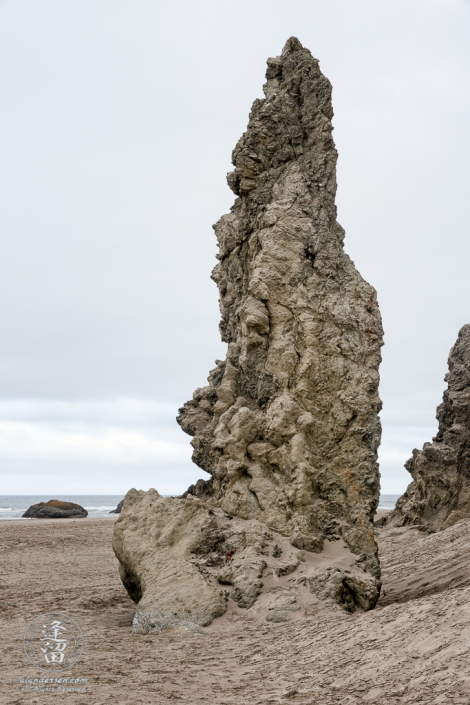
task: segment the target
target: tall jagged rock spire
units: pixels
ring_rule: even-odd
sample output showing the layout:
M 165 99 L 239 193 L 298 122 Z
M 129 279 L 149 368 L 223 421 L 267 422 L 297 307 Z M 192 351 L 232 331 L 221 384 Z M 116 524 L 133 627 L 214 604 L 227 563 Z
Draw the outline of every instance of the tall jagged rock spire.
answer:
M 378 382 L 382 330 L 375 290 L 364 281 L 343 249 L 344 231 L 336 220 L 336 151 L 332 137 L 331 83 L 321 74 L 318 63 L 296 38 L 290 38 L 280 57 L 268 60 L 266 99 L 254 101 L 248 127 L 233 151 L 234 170 L 228 176 L 228 184 L 239 197 L 229 213 L 214 226 L 219 244 L 218 264 L 212 274 L 220 290 L 221 338 L 228 343 L 227 359 L 211 372 L 208 386 L 195 392 L 194 399 L 183 407 L 178 420 L 184 430 L 194 436 L 194 462 L 212 475 L 214 495 L 225 510 L 247 519 L 259 517 L 270 526 L 292 537 L 293 545 L 310 550 L 320 550 L 325 536 L 343 536 L 349 545 L 363 554 L 365 563 L 376 572 L 377 567 L 370 523 L 378 502 L 379 484 L 375 453 L 380 441 Z
M 470 517 L 470 324 L 462 326 L 455 344 L 449 353 L 448 364 L 449 372 L 444 376 L 449 388 L 444 393 L 442 403 L 438 406 L 436 416 L 439 423 L 439 431 L 430 444 L 426 442 L 421 450 L 414 449 L 412 456 L 405 464 L 413 479 L 403 496 L 398 501 L 396 507 L 381 523 L 393 526 L 412 525 L 423 525 L 427 530 L 436 531 L 447 528 L 461 519 Z
M 332 135 L 331 85 L 320 71 L 317 59 L 294 38 L 288 39 L 281 56 L 268 60 L 264 99 L 253 102 L 248 127 L 232 152 L 234 170 L 227 175 L 228 184 L 237 197 L 230 213 L 223 216 L 214 227 L 219 244 L 218 263 L 212 275 L 220 290 L 221 336 L 228 345 L 227 355 L 208 376 L 209 385 L 198 390 L 179 412 L 178 423 L 193 439 L 193 461 L 212 477 L 190 489 L 186 499 L 159 500 L 160 513 L 173 505 L 181 523 L 184 519 L 179 502 L 199 502 L 200 511 L 219 512 L 219 519 L 207 518 L 213 536 L 215 520 L 224 536 L 223 545 L 238 546 L 234 560 L 223 568 L 218 580 L 234 586 L 232 596 L 242 607 L 252 604 L 261 589 L 266 539 L 273 531 L 293 551 L 327 555 L 325 542 L 343 541 L 350 559 L 346 573 L 331 564 L 323 575 L 312 576 L 311 591 L 350 606 L 373 607 L 380 593 L 380 571 L 372 524 L 379 497 L 377 450 L 380 440 L 378 373 L 383 333 L 375 289 L 364 281 L 343 249 L 344 230 L 336 220 L 336 151 Z M 124 582 L 132 588 L 136 567 L 126 563 L 131 553 L 125 547 L 126 502 L 116 526 L 116 551 L 123 567 Z M 238 542 L 220 516 L 236 517 L 246 537 Z M 143 604 L 168 603 L 162 591 Z M 133 511 L 150 500 L 132 494 Z M 221 606 L 214 592 L 214 615 Z M 212 612 L 206 605 L 197 614 Z

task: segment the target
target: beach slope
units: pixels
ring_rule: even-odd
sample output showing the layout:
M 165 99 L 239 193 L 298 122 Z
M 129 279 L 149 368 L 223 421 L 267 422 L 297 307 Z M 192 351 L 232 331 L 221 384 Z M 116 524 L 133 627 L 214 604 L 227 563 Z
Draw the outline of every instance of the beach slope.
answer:
M 119 578 L 118 565 L 111 548 L 114 519 L 1 521 L 0 534 L 3 551 L 0 596 L 2 686 L 0 703 L 58 703 L 59 693 L 20 690 L 25 686 L 12 680 L 45 675 L 28 661 L 23 650 L 23 633 L 36 616 L 53 611 L 67 614 L 81 626 L 85 641 L 83 655 L 71 670 L 55 675 L 87 679 L 86 692 L 70 693 L 70 702 L 89 705 L 170 703 L 226 705 L 293 703 L 297 705 L 371 703 L 381 705 L 396 703 L 468 703 L 470 699 L 470 521 L 462 521 L 440 533 L 430 535 L 415 528 L 377 530 L 384 587 L 377 609 L 366 613 L 324 609 L 305 599 L 303 619 L 277 624 L 267 622 L 255 612 L 234 607 L 198 635 L 177 636 L 170 631 L 164 634 L 132 634 L 131 621 L 135 609 Z

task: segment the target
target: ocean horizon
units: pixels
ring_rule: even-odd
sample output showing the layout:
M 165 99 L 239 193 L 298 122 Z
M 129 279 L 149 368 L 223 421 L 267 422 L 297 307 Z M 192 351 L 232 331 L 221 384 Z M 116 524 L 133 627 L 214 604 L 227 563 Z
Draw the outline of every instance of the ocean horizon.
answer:
M 73 502 L 85 508 L 88 512 L 88 518 L 103 518 L 107 517 L 111 518 L 117 516 L 109 513 L 117 507 L 119 502 L 123 499 L 124 495 L 118 495 L 6 495 L 0 496 L 0 520 L 7 520 L 20 519 L 25 511 L 31 506 L 40 502 L 46 502 L 52 499 L 68 502 Z
M 26 510 L 31 506 L 40 502 L 46 502 L 51 499 L 55 499 L 68 502 L 73 502 L 82 506 L 88 511 L 88 518 L 110 518 L 117 516 L 111 513 L 125 496 L 121 494 L 119 495 L 8 495 L 0 496 L 0 520 L 7 520 L 20 519 Z M 378 509 L 391 509 L 395 507 L 396 502 L 400 495 L 385 494 L 380 496 L 379 505 Z

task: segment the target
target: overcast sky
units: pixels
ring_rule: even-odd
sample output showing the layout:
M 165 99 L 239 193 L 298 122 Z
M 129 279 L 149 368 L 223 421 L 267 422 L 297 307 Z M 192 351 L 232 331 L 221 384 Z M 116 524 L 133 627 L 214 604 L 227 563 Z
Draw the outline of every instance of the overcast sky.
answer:
M 216 243 L 211 225 L 232 206 L 234 197 L 225 182 L 233 147 L 246 128 L 251 103 L 262 94 L 267 57 L 279 55 L 287 38 L 294 34 L 320 61 L 320 68 L 333 84 L 334 136 L 338 150 L 338 220 L 346 230 L 345 248 L 364 278 L 377 288 L 385 332 L 381 378 L 383 441 L 380 453 L 383 493 L 402 493 L 410 479 L 402 463 L 436 432 L 435 410 L 442 397 L 448 354 L 462 325 L 470 322 L 470 2 L 466 0 L 239 0 L 235 3 L 222 0 L 0 0 L 0 458 L 3 494 L 120 494 L 133 487 L 177 494 L 205 473 L 192 465 L 190 440 L 175 423 L 177 410 L 205 380 L 216 359 L 226 354 L 218 332 L 218 292 L 209 275 L 215 263 Z

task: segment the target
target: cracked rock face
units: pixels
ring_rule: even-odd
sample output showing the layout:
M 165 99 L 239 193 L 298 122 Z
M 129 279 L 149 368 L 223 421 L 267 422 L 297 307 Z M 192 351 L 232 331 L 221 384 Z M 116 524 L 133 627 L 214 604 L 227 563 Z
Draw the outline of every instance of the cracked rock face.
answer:
M 233 150 L 234 170 L 227 175 L 228 184 L 237 197 L 230 213 L 223 216 L 214 227 L 219 245 L 218 261 L 212 276 L 220 291 L 221 336 L 228 345 L 226 360 L 217 362 L 207 381 L 179 411 L 178 424 L 193 437 L 193 461 L 212 477 L 191 487 L 183 497 L 250 523 L 256 522 L 286 539 L 293 550 L 322 554 L 326 541 L 343 540 L 363 575 L 366 570 L 374 585 L 349 580 L 352 603 L 373 607 L 380 591 L 380 572 L 372 522 L 379 498 L 377 454 L 381 433 L 378 413 L 382 407 L 378 394 L 380 353 L 383 333 L 375 289 L 364 281 L 343 249 L 344 230 L 336 220 L 336 151 L 332 136 L 331 85 L 321 72 L 317 60 L 294 38 L 289 39 L 280 57 L 268 60 L 264 99 L 254 101 L 247 130 Z M 264 566 L 260 542 L 251 542 L 222 569 L 220 580 L 232 586 L 233 595 L 240 606 L 249 607 L 262 589 Z M 283 555 L 284 571 L 296 570 L 295 555 Z
M 398 501 L 396 507 L 381 523 L 391 526 L 419 525 L 430 531 L 438 531 L 454 524 L 461 519 L 470 517 L 470 324 L 462 327 L 457 340 L 449 355 L 448 362 L 449 371 L 444 378 L 449 387 L 444 393 L 442 403 L 438 406 L 436 416 L 439 423 L 439 430 L 432 443 L 425 443 L 422 450 L 413 450 L 412 458 L 407 461 L 405 466 L 412 476 L 413 480 L 402 497 Z

